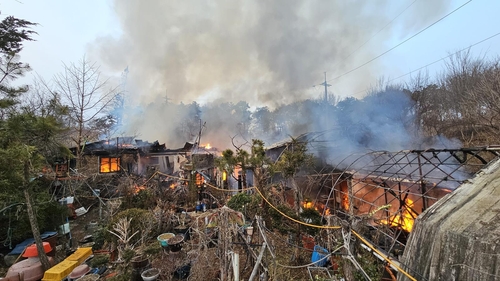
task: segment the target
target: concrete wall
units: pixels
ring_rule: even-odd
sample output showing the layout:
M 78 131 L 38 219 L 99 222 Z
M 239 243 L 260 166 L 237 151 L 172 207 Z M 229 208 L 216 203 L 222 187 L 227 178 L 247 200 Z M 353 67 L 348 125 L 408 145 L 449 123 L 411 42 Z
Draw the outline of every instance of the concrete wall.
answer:
M 417 280 L 500 280 L 500 162 L 496 161 L 481 171 L 471 180 L 465 183 L 456 190 L 443 198 L 420 215 L 417 219 L 401 261 L 407 271 Z M 399 273 L 398 280 L 411 280 Z

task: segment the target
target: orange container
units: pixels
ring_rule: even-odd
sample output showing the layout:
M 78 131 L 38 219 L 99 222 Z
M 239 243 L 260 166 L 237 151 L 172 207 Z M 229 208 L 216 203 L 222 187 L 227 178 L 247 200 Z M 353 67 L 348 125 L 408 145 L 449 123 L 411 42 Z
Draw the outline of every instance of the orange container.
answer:
M 37 257 L 38 255 L 38 251 L 35 243 L 26 248 L 22 256 L 23 257 L 29 258 L 30 257 Z M 52 248 L 49 242 L 43 242 L 43 244 L 44 252 L 47 253 L 51 252 Z

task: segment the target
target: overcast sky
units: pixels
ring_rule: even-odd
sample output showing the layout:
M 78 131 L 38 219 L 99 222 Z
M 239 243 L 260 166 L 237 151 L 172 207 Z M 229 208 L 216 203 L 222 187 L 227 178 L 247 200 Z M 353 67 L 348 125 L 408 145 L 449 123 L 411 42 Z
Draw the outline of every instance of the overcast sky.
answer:
M 136 102 L 148 103 L 165 94 L 175 102 L 211 102 L 220 99 L 232 101 L 247 100 L 253 106 L 274 105 L 296 99 L 321 96 L 322 88 L 311 86 L 321 83 L 326 70 L 331 86 L 329 90 L 340 96 L 362 96 L 363 91 L 380 78 L 392 79 L 421 67 L 500 32 L 500 0 L 473 0 L 451 15 L 400 46 L 363 67 L 348 74 L 344 74 L 367 62 L 410 37 L 468 1 L 464 0 L 443 1 L 435 0 L 350 1 L 340 0 L 316 1 L 163 1 L 87 0 L 83 1 L 45 0 L 5 0 L 0 4 L 1 16 L 11 15 L 37 23 L 35 41 L 27 43 L 21 55 L 22 61 L 29 63 L 35 72 L 48 79 L 62 70 L 62 63 L 76 62 L 85 54 L 100 65 L 103 71 L 116 77 L 128 66 L 130 71 L 127 84 Z M 500 35 L 474 47 L 473 53 L 493 57 L 500 55 Z M 443 68 L 443 61 L 427 68 L 432 75 Z M 407 76 L 400 81 L 411 78 Z

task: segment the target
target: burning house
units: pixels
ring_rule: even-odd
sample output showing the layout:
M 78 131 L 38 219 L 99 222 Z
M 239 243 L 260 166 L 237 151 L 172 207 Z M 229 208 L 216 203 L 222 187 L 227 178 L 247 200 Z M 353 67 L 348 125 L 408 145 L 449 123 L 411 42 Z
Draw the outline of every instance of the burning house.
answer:
M 156 171 L 167 174 L 174 174 L 184 169 L 188 163 L 192 154 L 193 143 L 186 143 L 183 148 L 173 149 L 166 148 L 165 144 L 161 144 L 157 141 L 151 143 L 129 137 L 118 137 L 113 139 L 100 141 L 86 144 L 81 147 L 81 163 L 77 163 L 75 158 L 69 162 L 69 170 L 74 170 L 78 169 L 89 173 L 110 174 L 123 172 L 129 174 L 146 175 L 150 172 Z M 76 153 L 76 149 L 72 148 L 73 153 Z M 65 170 L 58 166 L 58 170 Z
M 313 208 L 320 212 L 323 216 L 333 214 L 348 221 L 357 218 L 363 220 L 368 227 L 367 238 L 383 251 L 394 258 L 401 257 L 416 218 L 439 200 L 455 190 L 492 160 L 498 158 L 499 147 L 478 147 L 480 148 L 405 150 L 394 152 L 378 151 L 361 154 L 352 154 L 345 157 L 334 166 L 326 164 L 317 170 L 321 172 L 302 175 L 296 180 L 303 193 L 302 208 Z M 268 149 L 268 154 L 275 159 L 281 155 L 286 146 L 281 145 Z

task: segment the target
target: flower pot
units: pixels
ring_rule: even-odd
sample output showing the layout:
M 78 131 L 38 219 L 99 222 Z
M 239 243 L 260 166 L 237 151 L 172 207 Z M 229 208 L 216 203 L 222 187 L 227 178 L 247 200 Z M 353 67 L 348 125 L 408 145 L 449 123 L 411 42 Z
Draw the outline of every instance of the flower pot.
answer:
M 157 239 L 162 247 L 167 247 L 168 245 L 168 240 L 176 235 L 173 233 L 163 233 L 158 236 Z
M 142 256 L 136 256 L 131 260 L 131 264 L 133 268 L 142 268 L 146 267 L 149 263 L 149 261 L 146 257 Z
M 174 228 L 177 234 L 183 234 L 184 236 L 184 240 L 189 240 L 190 238 L 190 227 L 188 226 L 178 226 Z
M 145 270 L 145 271 L 141 273 L 141 276 L 144 281 L 153 281 L 157 279 L 160 273 L 160 270 L 157 268 L 150 268 L 152 269 Z
M 168 245 L 170 249 L 171 252 L 177 252 L 181 250 L 182 248 L 182 243 L 184 240 L 184 235 L 180 234 L 178 234 L 173 237 L 169 239 L 168 240 Z

